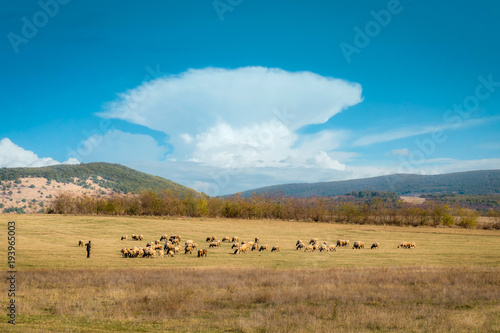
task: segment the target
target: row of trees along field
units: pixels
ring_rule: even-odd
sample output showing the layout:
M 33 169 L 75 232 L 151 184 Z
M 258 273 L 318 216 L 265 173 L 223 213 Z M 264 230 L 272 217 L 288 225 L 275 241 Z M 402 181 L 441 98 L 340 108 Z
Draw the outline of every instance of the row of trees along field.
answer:
M 224 218 L 261 219 L 274 219 L 304 221 L 333 222 L 340 223 L 427 226 L 458 226 L 472 229 L 476 224 L 478 215 L 476 211 L 432 202 L 416 205 L 402 202 L 397 195 L 389 192 L 376 192 L 370 191 L 354 192 L 344 196 L 334 197 L 295 198 L 291 197 L 258 195 L 247 198 L 237 195 L 225 197 L 212 197 L 188 195 L 180 196 L 171 191 L 160 192 L 146 191 L 135 195 L 116 195 L 98 197 L 86 196 L 77 196 L 67 193 L 58 195 L 47 212 L 62 214 L 142 215 L 151 216 L 179 216 Z M 498 221 L 493 227 L 500 227 Z

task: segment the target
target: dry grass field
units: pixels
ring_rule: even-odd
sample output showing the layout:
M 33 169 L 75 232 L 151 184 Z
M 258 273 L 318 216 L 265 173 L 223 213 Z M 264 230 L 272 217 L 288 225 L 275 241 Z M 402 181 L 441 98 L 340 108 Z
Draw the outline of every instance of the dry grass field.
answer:
M 8 325 L 5 318 L 0 324 L 0 331 L 35 332 L 39 331 L 90 332 L 113 331 L 230 332 L 403 331 L 407 332 L 430 331 L 454 332 L 459 331 L 500 331 L 500 231 L 450 228 L 398 227 L 249 220 L 38 215 L 0 215 L 0 226 L 6 235 L 7 221 L 15 219 L 17 236 L 17 326 Z M 258 236 L 261 244 L 280 245 L 281 253 L 257 252 L 233 255 L 229 243 L 223 243 L 220 248 L 210 249 L 206 258 L 180 254 L 172 258 L 123 258 L 118 251 L 124 247 L 145 246 L 147 242 L 160 238 L 162 234 L 180 234 L 183 240 L 192 239 L 208 250 L 206 236 L 239 236 L 240 240 L 252 240 Z M 365 242 L 366 249 L 338 248 L 336 252 L 308 253 L 294 250 L 297 239 L 308 242 L 311 237 L 332 243 L 339 239 L 359 240 Z M 92 257 L 87 260 L 85 249 L 77 246 L 79 239 L 93 242 Z M 398 249 L 397 245 L 404 240 L 417 243 L 416 249 Z M 131 234 L 144 234 L 144 240 L 140 242 L 130 240 Z M 0 252 L 5 259 L 7 243 L 2 240 Z M 368 249 L 373 242 L 380 242 L 381 249 Z M 8 299 L 3 296 L 1 306 L 5 309 Z M 129 235 L 129 240 L 121 241 L 120 236 Z M 4 279 L 2 289 L 8 289 Z

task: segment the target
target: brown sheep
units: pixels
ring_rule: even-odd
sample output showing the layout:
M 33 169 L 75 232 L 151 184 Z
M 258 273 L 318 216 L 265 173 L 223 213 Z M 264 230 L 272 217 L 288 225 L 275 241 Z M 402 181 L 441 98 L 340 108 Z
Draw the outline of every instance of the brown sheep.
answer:
M 132 240 L 138 240 L 138 236 L 134 234 L 132 234 Z
M 198 248 L 198 244 L 197 243 L 193 243 L 192 245 L 193 249 L 194 249 Z
M 222 242 L 230 242 L 231 240 L 231 238 L 227 236 L 226 236 L 222 238 Z
M 160 241 L 167 240 L 167 236 L 168 235 L 164 234 L 160 237 Z
M 304 248 L 304 252 L 309 251 L 314 252 L 314 249 L 312 245 L 308 245 Z
M 314 251 L 319 249 L 319 247 L 317 243 L 313 243 L 315 244 L 312 244 L 313 250 Z
M 155 240 L 154 242 L 155 244 L 159 244 L 162 242 L 159 240 Z
M 239 241 L 239 237 L 237 236 L 233 236 L 231 240 L 231 242 L 235 243 Z
M 188 254 L 192 254 L 192 252 L 193 248 L 190 246 L 186 246 L 185 249 L 185 254 L 190 253 Z
M 209 244 L 209 248 L 217 247 L 217 245 L 218 247 L 217 242 L 212 242 Z
M 259 252 L 263 251 L 268 250 L 268 245 L 262 245 L 261 247 L 260 245 Z
M 122 235 L 121 238 L 121 240 L 127 240 L 128 236 L 127 238 L 127 235 Z
M 373 243 L 371 247 L 371 249 L 377 248 L 375 249 L 380 248 L 380 243 L 376 242 L 377 243 Z
M 150 247 L 153 246 L 153 242 L 148 242 L 146 245 L 146 247 Z
M 303 243 L 303 241 L 299 239 L 298 241 L 297 239 L 296 246 L 297 246 L 301 243 Z
M 79 240 L 78 245 L 79 247 L 83 247 L 84 246 L 84 242 L 81 240 Z
M 316 238 L 312 238 L 309 242 L 309 244 L 312 244 L 318 242 L 318 239 Z
M 279 246 L 273 246 L 271 250 L 271 252 L 276 252 L 274 251 L 279 252 L 280 252 L 280 250 Z
M 319 251 L 322 252 L 327 252 L 328 250 L 328 248 L 326 244 L 322 244 L 319 248 Z
M 158 257 L 160 258 L 164 258 L 164 252 L 165 251 L 161 250 L 159 251 L 158 252 Z
M 209 250 L 204 249 L 202 250 L 198 250 L 198 257 L 203 257 L 203 256 L 207 257 L 208 251 Z
M 336 246 L 335 244 L 331 244 L 328 248 L 328 252 L 336 252 Z
M 240 247 L 240 243 L 234 243 L 231 247 L 231 249 L 235 248 L 239 248 Z
M 353 249 L 360 249 L 364 248 L 364 243 L 360 241 L 355 241 L 353 245 Z
M 296 246 L 296 250 L 303 249 L 305 248 L 305 244 L 303 243 L 298 243 Z
M 213 237 L 210 236 L 206 238 L 206 242 L 212 242 L 214 240 Z
M 398 248 L 411 248 L 411 243 L 409 242 L 404 242 L 400 243 L 400 245 L 398 245 Z
M 253 244 L 251 248 L 251 251 L 258 250 L 259 250 L 259 245 L 257 244 Z
M 255 243 L 257 243 L 261 240 L 260 239 L 259 237 L 255 237 Z
M 138 236 L 138 240 L 142 241 L 144 237 L 142 234 Z
M 185 246 L 189 245 L 190 243 L 191 245 L 195 242 L 192 240 L 186 240 L 185 242 Z

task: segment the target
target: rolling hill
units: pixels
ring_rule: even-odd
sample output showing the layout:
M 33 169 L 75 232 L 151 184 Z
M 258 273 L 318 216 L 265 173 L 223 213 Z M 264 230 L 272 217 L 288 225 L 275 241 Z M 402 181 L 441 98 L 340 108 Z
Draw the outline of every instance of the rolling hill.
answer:
M 279 185 L 259 188 L 242 192 L 242 196 L 247 197 L 256 194 L 266 193 L 272 195 L 280 195 L 296 197 L 329 196 L 333 196 L 342 195 L 354 191 L 362 191 L 366 190 L 377 191 L 386 191 L 395 192 L 401 195 L 432 194 L 437 193 L 480 194 L 500 194 L 500 170 L 486 170 L 482 171 L 474 171 L 435 175 L 397 174 L 370 178 L 316 183 L 300 183 Z
M 164 178 L 150 175 L 121 165 L 100 162 L 75 165 L 61 165 L 33 168 L 0 168 L 0 212 L 42 212 L 57 194 L 63 192 L 69 192 L 74 194 L 99 195 L 109 195 L 114 193 L 127 194 L 150 190 L 155 192 L 170 191 L 181 196 L 189 194 L 199 195 L 199 193 L 191 189 Z

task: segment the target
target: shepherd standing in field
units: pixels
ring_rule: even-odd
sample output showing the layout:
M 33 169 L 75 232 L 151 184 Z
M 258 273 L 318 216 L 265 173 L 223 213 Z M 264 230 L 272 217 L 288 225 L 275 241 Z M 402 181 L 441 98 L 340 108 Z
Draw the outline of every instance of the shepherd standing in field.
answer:
M 86 244 L 87 258 L 90 258 L 91 246 L 91 241 L 89 240 L 90 241 Z

